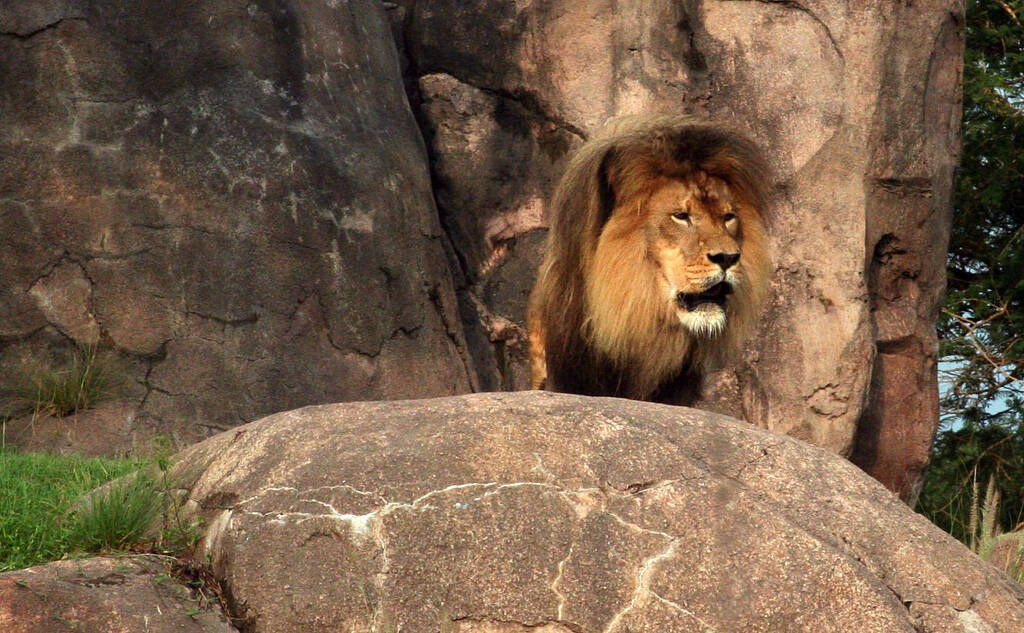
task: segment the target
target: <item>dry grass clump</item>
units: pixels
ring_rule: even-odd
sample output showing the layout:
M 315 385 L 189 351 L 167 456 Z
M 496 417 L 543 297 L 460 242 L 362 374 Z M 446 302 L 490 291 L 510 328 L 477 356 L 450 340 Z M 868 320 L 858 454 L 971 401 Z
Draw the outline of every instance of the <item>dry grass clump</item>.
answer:
M 1024 584 L 1024 524 L 1018 525 L 1015 530 L 1003 533 L 998 522 L 1000 499 L 999 491 L 996 486 L 994 477 L 990 477 L 983 497 L 981 493 L 980 484 L 976 479 L 973 485 L 968 529 L 969 533 L 968 547 L 983 559 L 1002 569 L 1013 579 Z
M 78 347 L 73 351 L 69 360 L 63 367 L 40 365 L 18 376 L 14 376 L 10 383 L 0 390 L 0 416 L 14 418 L 29 415 L 36 417 L 45 416 L 64 417 L 89 408 L 101 401 L 114 398 L 122 381 L 106 359 L 99 355 L 95 347 Z

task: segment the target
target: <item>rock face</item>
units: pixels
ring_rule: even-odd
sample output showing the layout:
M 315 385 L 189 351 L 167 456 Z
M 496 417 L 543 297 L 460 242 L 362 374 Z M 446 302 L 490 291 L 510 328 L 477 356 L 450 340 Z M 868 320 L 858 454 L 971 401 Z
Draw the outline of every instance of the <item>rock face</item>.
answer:
M 589 633 L 669 632 L 1015 633 L 1024 629 L 1024 590 L 934 526 L 848 462 L 821 449 L 709 412 L 622 400 L 528 392 L 513 394 L 483 394 L 431 400 L 327 405 L 278 414 L 209 439 L 179 454 L 176 473 L 187 489 L 187 507 L 206 516 L 207 528 L 199 555 L 211 561 L 245 630 L 250 632 L 417 631 Z
M 131 397 L 141 404 L 132 429 L 135 436 L 166 434 L 186 442 L 268 413 L 314 402 L 452 394 L 468 391 L 476 384 L 466 356 L 421 138 L 405 98 L 397 57 L 383 7 L 375 0 L 248 2 L 224 0 L 199 3 L 13 0 L 0 7 L 0 236 L 0 348 L 5 376 L 26 362 L 77 343 L 114 349 L 129 366 Z
M 957 157 L 963 0 L 786 2 L 697 0 L 675 3 L 624 3 L 605 0 L 375 2 L 217 0 L 201 3 L 9 0 L 0 11 L 0 235 L 0 371 L 6 377 L 26 363 L 79 343 L 113 349 L 130 369 L 130 398 L 139 403 L 129 437 L 168 435 L 185 442 L 277 410 L 318 402 L 416 397 L 527 386 L 523 314 L 544 239 L 544 204 L 571 151 L 611 115 L 652 111 L 691 112 L 740 127 L 766 147 L 775 170 L 775 299 L 742 366 L 717 375 L 704 405 L 845 454 L 907 499 L 914 499 L 937 419 L 934 318 L 942 286 L 952 173 Z M 401 67 L 429 146 L 433 191 L 422 141 L 402 89 Z M 392 32 L 405 56 L 400 67 Z
M 171 570 L 165 558 L 133 556 L 60 561 L 46 565 L 0 574 L 0 629 L 7 633 L 53 633 L 59 631 L 86 633 L 235 633 L 236 629 L 229 625 L 217 605 L 202 604 L 184 584 L 170 576 Z
M 99 403 L 94 407 L 60 418 L 48 415 L 27 415 L 5 421 L 3 428 L 5 441 L 23 451 L 94 456 L 124 455 L 131 453 L 134 447 L 132 437 L 139 406 L 134 402 L 119 400 Z
M 624 3 L 605 0 L 504 1 L 406 0 L 403 43 L 434 170 L 438 206 L 461 265 L 463 315 L 482 385 L 524 388 L 523 310 L 543 236 L 542 205 L 569 152 L 609 117 L 636 112 L 689 112 L 743 128 L 767 149 L 776 173 L 776 297 L 742 368 L 719 375 L 705 405 L 848 456 L 907 500 L 915 498 L 937 420 L 935 315 L 944 284 L 944 260 L 951 209 L 952 172 L 958 158 L 963 9 L 961 0 L 913 2 L 816 0 L 801 2 L 695 0 L 678 3 Z

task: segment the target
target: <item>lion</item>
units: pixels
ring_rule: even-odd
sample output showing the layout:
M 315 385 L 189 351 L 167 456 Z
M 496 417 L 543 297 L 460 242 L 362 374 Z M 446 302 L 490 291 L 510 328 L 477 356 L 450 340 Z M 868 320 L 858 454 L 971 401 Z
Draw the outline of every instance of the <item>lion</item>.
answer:
M 755 323 L 769 286 L 772 269 L 768 252 L 768 169 L 756 145 L 743 136 L 716 125 L 686 116 L 630 116 L 613 121 L 604 131 L 582 146 L 570 161 L 552 199 L 546 253 L 527 308 L 532 388 L 589 395 L 612 396 L 675 404 L 689 404 L 699 397 L 705 372 L 734 358 Z

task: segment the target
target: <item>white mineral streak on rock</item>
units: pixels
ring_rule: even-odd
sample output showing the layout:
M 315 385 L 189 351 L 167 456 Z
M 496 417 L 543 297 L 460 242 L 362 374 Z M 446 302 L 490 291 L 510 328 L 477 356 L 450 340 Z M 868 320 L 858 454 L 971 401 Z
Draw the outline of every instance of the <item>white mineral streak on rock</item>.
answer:
M 341 218 L 338 222 L 338 227 L 347 231 L 352 231 L 360 233 L 372 233 L 374 229 L 374 224 L 372 216 L 361 210 L 355 210 L 345 214 Z
M 551 585 L 552 592 L 556 595 L 558 602 L 556 613 L 559 621 L 565 616 L 563 615 L 566 599 L 566 597 L 558 587 L 562 580 L 565 563 L 572 557 L 576 545 L 574 541 L 570 546 L 569 550 L 566 556 L 560 560 L 557 566 L 557 573 Z
M 650 597 L 649 582 L 657 564 L 675 555 L 675 541 L 671 540 L 665 550 L 645 560 L 641 565 L 637 576 L 636 587 L 630 602 L 611 619 L 603 633 L 612 633 L 616 628 L 624 615 L 638 606 L 642 606 Z

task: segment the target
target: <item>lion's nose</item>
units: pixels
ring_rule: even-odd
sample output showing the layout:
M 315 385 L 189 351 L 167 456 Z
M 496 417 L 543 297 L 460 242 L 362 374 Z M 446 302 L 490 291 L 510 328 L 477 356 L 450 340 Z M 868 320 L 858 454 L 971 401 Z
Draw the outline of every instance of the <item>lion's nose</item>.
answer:
M 726 270 L 735 264 L 740 258 L 740 253 L 736 252 L 719 252 L 717 253 L 709 253 L 707 256 L 710 261 L 720 266 L 724 270 Z

